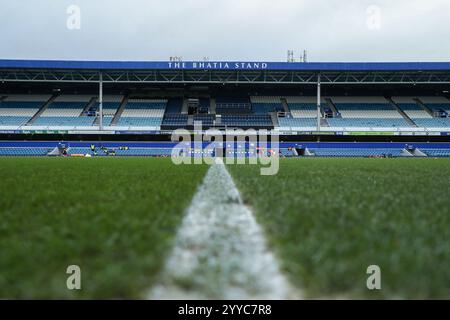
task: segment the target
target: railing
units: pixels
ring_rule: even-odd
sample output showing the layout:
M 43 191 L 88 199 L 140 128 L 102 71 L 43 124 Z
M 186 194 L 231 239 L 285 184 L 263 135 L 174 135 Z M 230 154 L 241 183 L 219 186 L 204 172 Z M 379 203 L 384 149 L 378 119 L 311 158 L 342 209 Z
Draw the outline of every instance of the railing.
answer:
M 251 104 L 247 103 L 216 103 L 216 108 L 220 109 L 251 109 Z

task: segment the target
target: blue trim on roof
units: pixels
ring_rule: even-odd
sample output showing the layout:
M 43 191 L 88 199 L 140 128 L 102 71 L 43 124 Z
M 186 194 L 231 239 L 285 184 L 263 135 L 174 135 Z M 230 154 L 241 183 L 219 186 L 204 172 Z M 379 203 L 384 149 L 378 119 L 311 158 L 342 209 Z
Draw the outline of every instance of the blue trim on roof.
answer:
M 271 62 L 242 62 L 230 61 L 212 62 L 196 61 L 176 62 L 160 61 L 150 62 L 128 61 L 72 61 L 50 60 L 0 60 L 0 69 L 63 69 L 92 70 L 177 70 L 181 69 L 186 70 L 281 70 L 304 71 L 450 71 L 450 62 L 323 62 L 301 63 Z
M 298 147 L 317 148 L 349 148 L 353 149 L 382 148 L 398 148 L 403 149 L 406 145 L 410 145 L 416 148 L 429 149 L 450 149 L 450 143 L 446 142 L 437 143 L 395 142 L 391 143 L 377 142 L 318 142 L 288 142 L 284 143 L 280 143 L 280 148 Z M 89 147 L 93 144 L 97 146 L 102 146 L 112 148 L 117 148 L 123 146 L 128 146 L 134 148 L 174 148 L 179 142 L 144 142 L 122 141 L 109 141 L 105 142 L 95 141 L 64 141 L 64 143 L 71 147 Z M 0 141 L 0 147 L 39 147 L 52 148 L 57 147 L 60 141 Z M 209 145 L 209 143 L 203 143 L 202 146 L 205 147 Z

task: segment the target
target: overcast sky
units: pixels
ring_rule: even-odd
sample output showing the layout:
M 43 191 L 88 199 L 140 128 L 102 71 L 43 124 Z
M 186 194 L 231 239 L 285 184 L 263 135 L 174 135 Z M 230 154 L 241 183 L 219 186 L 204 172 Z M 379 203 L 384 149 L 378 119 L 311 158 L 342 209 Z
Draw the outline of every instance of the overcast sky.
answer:
M 167 60 L 171 56 L 182 56 L 184 60 L 202 60 L 204 56 L 212 60 L 285 61 L 287 49 L 294 49 L 298 56 L 303 48 L 308 49 L 309 61 L 450 61 L 450 0 L 187 0 L 0 0 L 0 58 L 19 59 L 121 60 Z

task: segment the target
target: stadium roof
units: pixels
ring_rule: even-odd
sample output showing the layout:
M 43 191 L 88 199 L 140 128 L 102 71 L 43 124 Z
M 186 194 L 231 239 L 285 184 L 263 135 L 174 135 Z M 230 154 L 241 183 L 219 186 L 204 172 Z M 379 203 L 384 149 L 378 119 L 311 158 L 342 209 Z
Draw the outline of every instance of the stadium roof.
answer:
M 55 82 L 99 82 L 101 76 L 105 83 L 218 83 L 313 84 L 317 83 L 320 75 L 321 83 L 346 84 L 450 84 L 450 62 L 318 62 L 302 63 L 268 62 L 204 61 L 185 61 L 181 62 L 167 61 L 146 62 L 132 61 L 71 61 L 49 60 L 0 60 L 0 81 Z
M 192 61 L 178 62 L 158 61 L 154 62 L 130 61 L 73 61 L 51 60 L 0 60 L 0 68 L 25 69 L 70 69 L 93 70 L 171 70 L 175 69 L 196 70 L 287 70 L 296 71 L 294 70 L 332 71 L 450 71 L 450 62 L 321 62 L 295 63 L 282 62 L 214 61 Z

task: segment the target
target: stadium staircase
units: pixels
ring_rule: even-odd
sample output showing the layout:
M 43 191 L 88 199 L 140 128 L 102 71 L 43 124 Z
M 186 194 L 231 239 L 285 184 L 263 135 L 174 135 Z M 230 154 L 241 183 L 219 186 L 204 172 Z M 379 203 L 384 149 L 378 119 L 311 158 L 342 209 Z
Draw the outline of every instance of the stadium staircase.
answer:
M 116 126 L 121 116 L 124 111 L 129 99 L 127 95 L 122 99 L 122 101 L 120 105 L 111 122 L 110 126 Z M 99 118 L 98 116 L 97 118 Z M 97 122 L 97 119 L 96 120 Z
M 97 99 L 95 98 L 97 97 L 92 97 L 88 103 L 86 105 L 79 116 L 82 117 L 86 117 L 88 112 L 89 111 L 91 107 L 95 105 Z
M 419 105 L 432 117 L 434 117 L 434 112 L 424 103 L 418 98 L 414 98 L 413 100 Z
M 188 117 L 187 124 L 189 126 L 193 126 L 194 124 L 194 117 L 193 115 L 189 115 Z
M 188 114 L 188 100 L 189 99 L 185 98 L 183 100 L 182 111 L 181 109 L 181 114 Z
M 275 112 L 271 113 L 270 112 L 271 119 L 274 127 L 277 127 L 281 126 L 279 124 L 277 113 L 273 113 Z
M 321 117 L 320 122 L 321 127 L 328 127 L 330 126 L 326 118 L 322 118 Z
M 47 155 L 48 156 L 59 156 L 61 155 L 60 151 L 58 147 L 56 147 L 50 151 Z
M 385 97 L 388 102 L 395 108 L 397 112 L 399 112 L 408 124 L 413 127 L 418 127 L 417 125 L 399 106 L 396 102 L 395 103 L 391 97 Z
M 424 152 L 417 148 L 416 148 L 413 153 L 414 156 L 417 157 L 428 157 L 428 155 L 424 153 Z
M 216 114 L 216 100 L 215 98 L 211 98 L 210 101 L 210 114 Z
M 339 113 L 339 111 L 334 103 L 331 98 L 325 98 L 325 100 L 328 106 L 329 106 L 333 113 L 333 117 L 337 117 Z M 322 115 L 324 114 L 323 107 L 323 105 L 321 105 L 321 111 Z
M 100 117 L 98 116 L 97 115 L 93 123 L 93 126 L 99 126 L 100 124 Z
M 43 104 L 43 105 L 36 113 L 25 125 L 28 126 L 32 126 L 35 121 L 41 116 L 41 114 L 45 112 L 45 111 L 53 102 L 58 96 L 58 94 L 54 94 L 48 99 L 46 103 Z
M 411 151 L 405 148 L 401 150 L 401 156 L 404 157 L 415 157 L 415 154 Z
M 290 111 L 288 103 L 286 98 L 282 98 L 280 99 L 284 109 L 284 112 L 289 113 L 290 113 Z
M 177 114 L 181 113 L 181 110 L 183 102 L 183 98 L 170 98 L 168 101 L 167 106 L 165 112 L 165 114 Z

